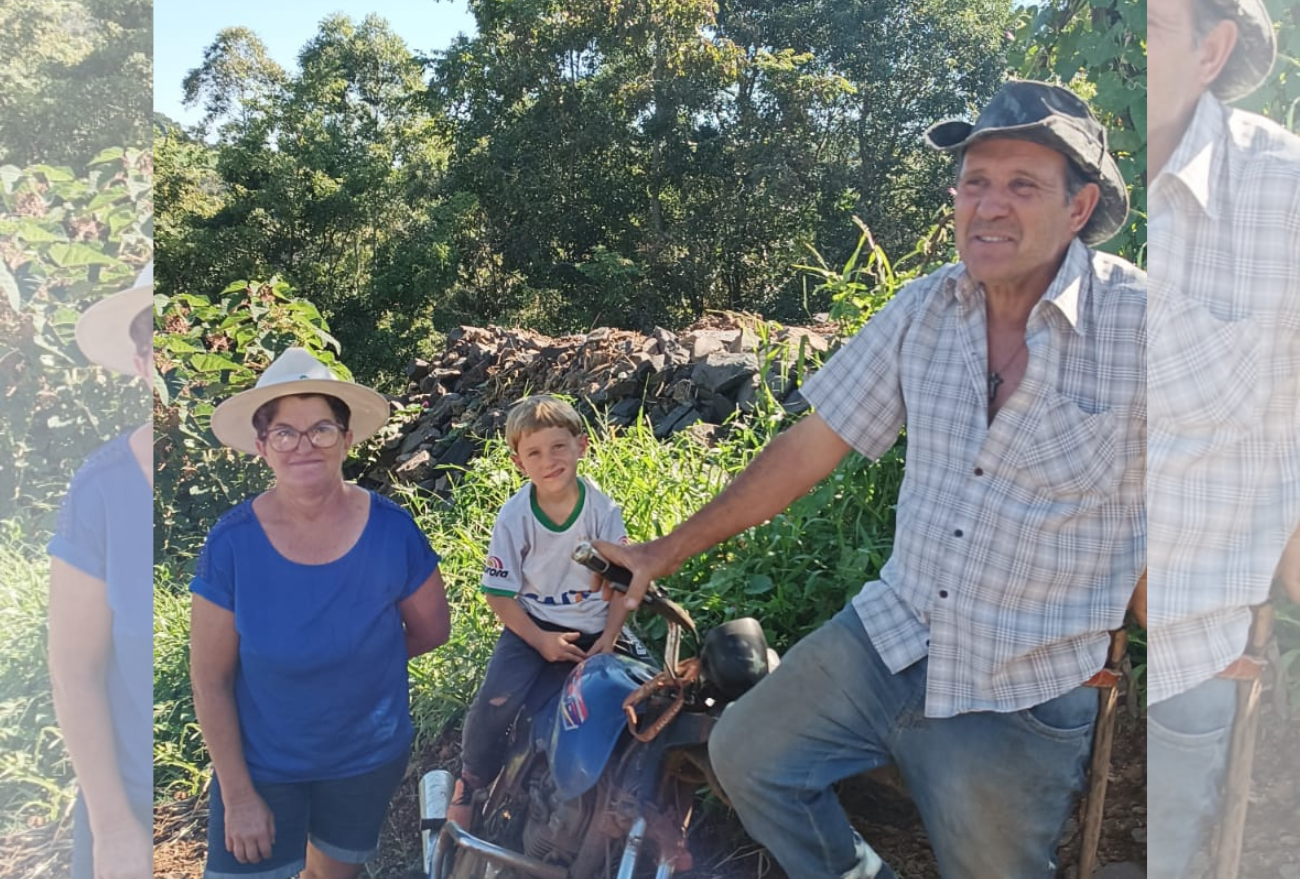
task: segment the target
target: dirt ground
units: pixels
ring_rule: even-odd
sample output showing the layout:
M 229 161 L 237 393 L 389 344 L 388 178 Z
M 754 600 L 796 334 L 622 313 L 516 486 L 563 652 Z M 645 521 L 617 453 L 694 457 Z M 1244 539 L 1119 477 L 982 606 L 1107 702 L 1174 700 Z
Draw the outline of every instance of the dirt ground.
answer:
M 939 879 L 918 815 L 908 798 L 886 775 L 885 779 L 855 778 L 841 785 L 840 795 L 857 829 L 905 879 Z M 1141 723 L 1121 710 L 1115 746 L 1099 862 L 1145 860 L 1145 733 Z M 695 823 L 690 844 L 695 866 L 689 873 L 679 874 L 697 879 L 789 879 L 760 846 L 749 840 L 733 814 L 721 807 L 705 808 Z M 458 746 L 451 737 L 423 754 L 418 771 L 413 769 L 397 796 L 388 820 L 382 851 L 367 868 L 369 879 L 411 879 L 419 875 L 418 805 L 416 791 L 419 775 L 432 768 L 455 768 Z M 156 812 L 155 876 L 170 879 L 201 879 L 206 803 L 201 799 L 162 806 Z M 1077 821 L 1070 821 L 1062 850 L 1062 863 L 1072 865 L 1077 855 Z M 1077 879 L 1072 866 L 1064 867 L 1061 879 Z
M 1285 721 L 1270 709 L 1262 719 L 1241 879 L 1300 879 L 1300 774 L 1295 755 L 1300 752 L 1300 717 Z M 938 875 L 915 809 L 895 786 L 870 779 L 854 779 L 842 785 L 841 796 L 859 830 L 906 879 L 935 879 Z M 1144 860 L 1146 833 L 1145 786 L 1145 737 L 1142 722 L 1121 711 L 1107 800 L 1099 863 Z M 748 840 L 735 818 L 724 809 L 705 810 L 692 835 L 691 848 L 697 866 L 685 875 L 697 879 L 788 879 L 760 847 Z M 415 784 L 425 769 L 454 766 L 457 747 L 449 740 L 424 753 L 394 802 L 380 855 L 365 869 L 368 879 L 413 879 L 418 876 L 419 846 Z M 155 818 L 155 876 L 164 879 L 200 879 L 205 845 L 206 798 L 201 797 L 159 806 Z M 66 820 L 0 837 L 0 877 L 7 879 L 62 879 L 67 876 L 72 834 Z M 1071 821 L 1062 850 L 1062 879 L 1073 879 L 1077 824 Z

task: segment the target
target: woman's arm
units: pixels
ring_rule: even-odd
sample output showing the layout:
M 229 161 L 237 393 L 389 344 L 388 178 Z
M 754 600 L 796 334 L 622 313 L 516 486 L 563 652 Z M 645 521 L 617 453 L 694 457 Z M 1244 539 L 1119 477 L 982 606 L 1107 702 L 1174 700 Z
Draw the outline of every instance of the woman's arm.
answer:
M 234 697 L 234 679 L 238 664 L 239 639 L 233 613 L 198 595 L 193 595 L 191 608 L 190 661 L 195 708 L 202 734 L 219 780 L 226 821 L 226 847 L 242 863 L 255 863 L 270 856 L 274 839 L 274 818 L 254 787 L 243 753 L 237 706 Z
M 107 584 L 55 557 L 51 561 L 48 613 L 49 665 L 55 709 L 65 746 L 71 759 L 86 806 L 94 842 L 95 875 L 101 879 L 148 876 L 152 871 L 152 834 L 133 816 L 116 757 L 116 742 L 105 677 L 112 646 L 112 614 L 107 601 Z
M 398 604 L 404 626 L 408 657 L 414 657 L 432 651 L 446 642 L 450 633 L 450 614 L 443 580 L 439 569 L 435 569 L 423 584 L 411 595 Z

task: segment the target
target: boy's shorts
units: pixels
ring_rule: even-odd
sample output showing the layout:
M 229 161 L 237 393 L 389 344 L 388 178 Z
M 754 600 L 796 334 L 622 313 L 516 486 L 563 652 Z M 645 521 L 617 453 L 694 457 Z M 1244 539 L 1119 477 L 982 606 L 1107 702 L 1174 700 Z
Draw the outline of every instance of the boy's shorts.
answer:
M 288 879 L 304 869 L 308 841 L 324 854 L 344 863 L 363 864 L 377 852 L 380 832 L 392 798 L 405 773 L 407 756 L 363 774 L 335 780 L 253 785 L 274 816 L 275 838 L 271 856 L 256 863 L 240 863 L 225 845 L 225 818 L 219 783 L 215 776 L 211 787 L 207 861 L 204 874 L 205 879 L 236 877 L 243 879 Z

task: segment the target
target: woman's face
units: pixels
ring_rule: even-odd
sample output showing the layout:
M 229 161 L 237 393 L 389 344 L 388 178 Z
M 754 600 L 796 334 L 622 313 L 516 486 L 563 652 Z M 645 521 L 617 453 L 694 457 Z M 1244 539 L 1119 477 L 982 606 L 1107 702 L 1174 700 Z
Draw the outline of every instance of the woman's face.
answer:
M 319 448 L 312 445 L 308 433 L 322 424 L 337 424 L 337 419 L 324 398 L 318 396 L 300 397 L 289 396 L 280 399 L 275 413 L 267 427 L 265 436 L 257 440 L 258 453 L 265 459 L 275 475 L 278 484 L 284 486 L 317 486 L 341 480 L 343 462 L 346 458 L 352 437 L 351 431 L 343 431 L 337 443 L 327 448 Z M 297 431 L 299 435 L 296 447 L 281 452 L 271 447 L 270 434 L 286 429 Z

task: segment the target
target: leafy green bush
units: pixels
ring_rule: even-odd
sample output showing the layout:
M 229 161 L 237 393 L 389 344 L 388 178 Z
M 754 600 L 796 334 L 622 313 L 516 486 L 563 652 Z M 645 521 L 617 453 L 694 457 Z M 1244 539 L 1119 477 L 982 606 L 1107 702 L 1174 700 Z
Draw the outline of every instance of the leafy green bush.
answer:
M 293 290 L 278 277 L 266 282 L 241 280 L 231 284 L 214 297 L 181 291 L 158 297 L 157 322 L 162 331 L 155 336 L 158 402 L 155 412 L 155 560 L 177 571 L 189 568 L 209 528 L 223 512 L 269 485 L 269 472 L 255 460 L 220 446 L 210 432 L 210 414 L 223 399 L 253 386 L 260 372 L 279 354 L 293 345 L 304 347 L 346 379 L 352 375 L 336 356 L 339 347 L 314 304 L 295 296 Z
M 1009 59 L 1017 75 L 1033 79 L 1061 81 L 1088 101 L 1108 131 L 1109 146 L 1128 186 L 1132 210 L 1125 225 L 1102 248 L 1145 266 L 1146 248 L 1146 105 L 1146 4 L 1119 0 L 1045 1 L 1019 8 L 1020 19 Z
M 40 533 L 49 530 L 54 512 L 73 472 L 91 451 L 114 436 L 148 419 L 148 392 L 124 392 L 126 381 L 88 364 L 72 337 L 78 316 L 93 302 L 130 285 L 150 255 L 152 223 L 151 158 L 147 152 L 118 148 L 99 153 L 85 178 L 77 178 L 70 169 L 39 165 L 30 168 L 0 167 L 0 384 L 5 390 L 0 404 L 0 518 L 22 513 Z
M 856 332 L 908 282 L 923 276 L 957 257 L 951 239 L 951 210 L 945 210 L 943 216 L 917 243 L 911 251 L 893 262 L 877 243 L 868 227 L 857 217 L 852 218 L 860 231 L 858 243 L 841 269 L 830 267 L 817 249 L 809 246 L 817 265 L 801 264 L 794 267 L 817 282 L 813 295 L 820 294 L 832 302 L 830 316 L 838 325 L 843 336 L 848 337 Z

